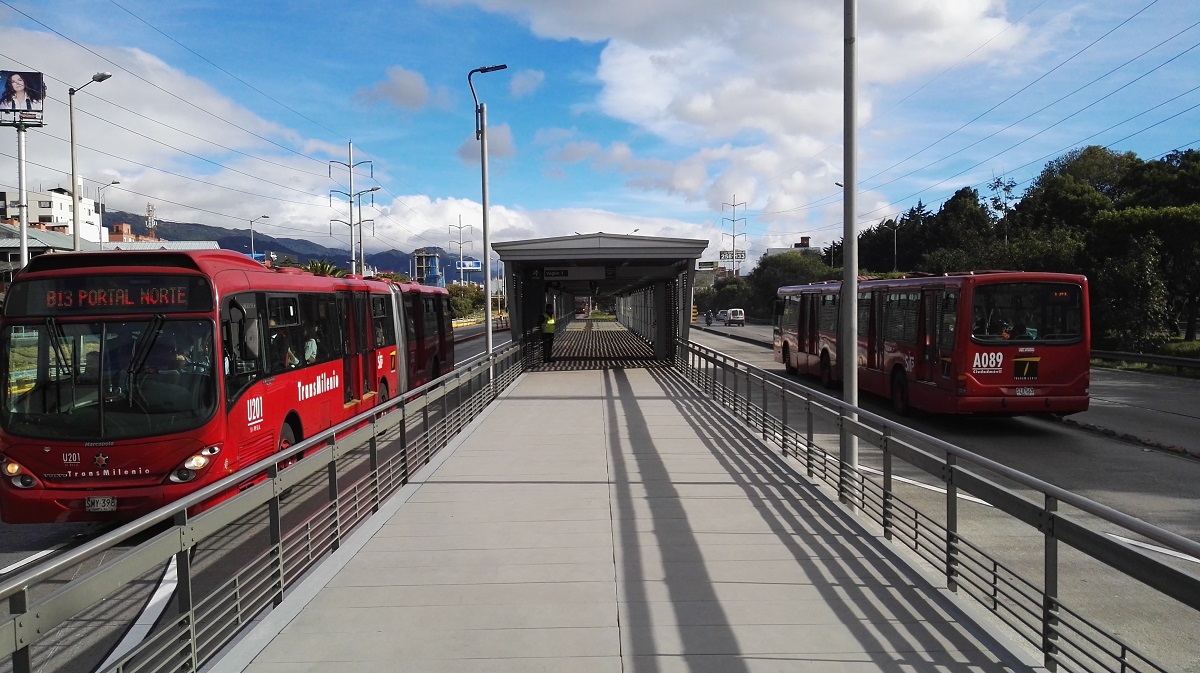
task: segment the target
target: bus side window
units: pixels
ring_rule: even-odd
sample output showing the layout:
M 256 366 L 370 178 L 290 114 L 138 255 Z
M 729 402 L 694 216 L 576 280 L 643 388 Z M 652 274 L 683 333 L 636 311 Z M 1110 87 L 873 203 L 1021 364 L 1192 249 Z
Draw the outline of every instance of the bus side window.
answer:
M 253 295 L 246 295 L 229 299 L 225 312 L 228 317 L 222 318 L 223 367 L 226 378 L 226 388 L 227 398 L 233 400 L 237 394 L 261 375 L 261 322 L 258 317 Z

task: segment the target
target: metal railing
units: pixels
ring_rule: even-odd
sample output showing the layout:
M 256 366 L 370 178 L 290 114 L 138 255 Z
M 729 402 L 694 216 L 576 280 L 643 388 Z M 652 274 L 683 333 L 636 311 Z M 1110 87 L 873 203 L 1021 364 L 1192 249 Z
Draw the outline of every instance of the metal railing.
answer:
M 1200 359 L 1152 354 L 1133 353 L 1093 350 L 1090 358 L 1107 361 L 1124 362 L 1159 365 L 1175 367 L 1179 374 L 1185 369 L 1193 369 L 1200 370 Z
M 435 380 L 335 427 L 311 437 L 240 472 L 0 584 L 0 598 L 7 603 L 7 614 L 0 614 L 0 669 L 21 673 L 36 671 L 198 671 L 228 645 L 247 624 L 281 602 L 290 587 L 325 557 L 442 449 L 527 367 L 520 348 L 515 345 L 486 359 L 476 359 Z M 123 651 L 117 643 L 131 620 L 120 618 L 123 606 L 147 603 L 147 593 L 165 573 L 178 577 L 169 608 L 145 637 Z M 193 516 L 188 511 L 232 491 L 237 495 Z
M 924 434 L 698 344 L 680 341 L 676 364 L 693 384 L 737 415 L 786 456 L 797 460 L 809 478 L 835 489 L 840 499 L 880 528 L 885 538 L 905 547 L 934 570 L 944 575 L 948 589 L 972 598 L 996 616 L 1018 638 L 1040 651 L 1049 670 L 1134 672 L 1170 670 L 1155 662 L 1173 652 L 1145 653 L 1125 640 L 1134 628 L 1112 627 L 1111 603 L 1090 601 L 1085 605 L 1068 606 L 1065 588 L 1092 581 L 1110 581 L 1122 591 L 1154 591 L 1163 599 L 1154 618 L 1178 620 L 1172 623 L 1200 623 L 1200 577 L 1175 563 L 1160 561 L 1111 533 L 1117 528 L 1130 538 L 1155 543 L 1181 555 L 1200 559 L 1200 544 L 936 438 Z M 838 456 L 840 433 L 845 429 L 863 442 L 858 465 L 843 465 Z M 993 538 L 996 527 L 1014 530 L 1000 550 L 975 540 Z M 919 478 L 939 484 L 945 496 L 929 496 L 930 490 L 912 484 Z M 1194 629 L 1180 640 L 1195 653 Z M 1063 578 L 1064 572 L 1087 568 L 1086 577 Z M 1071 564 L 1059 560 L 1070 552 Z
M 0 583 L 8 612 L 0 615 L 0 671 L 196 671 L 215 658 L 247 625 L 280 603 L 295 583 L 341 545 L 346 536 L 377 510 L 539 357 L 537 342 L 527 338 L 488 359 L 473 360 L 441 378 L 139 520 Z M 988 608 L 1018 637 L 1040 651 L 1048 668 L 1075 671 L 1166 671 L 1155 656 L 1116 634 L 1094 603 L 1068 605 L 1064 590 L 1081 557 L 1092 563 L 1091 581 L 1107 569 L 1124 589 L 1152 590 L 1165 598 L 1155 618 L 1193 625 L 1200 610 L 1200 578 L 1100 531 L 1111 528 L 1193 557 L 1200 557 L 1199 544 L 949 444 L 704 347 L 679 340 L 675 365 L 697 386 L 724 405 L 800 465 L 811 479 L 828 485 L 898 545 L 945 576 L 948 587 Z M 147 635 L 125 649 L 117 644 L 130 621 L 120 611 L 126 605 L 142 605 L 167 570 L 179 578 L 169 606 Z M 844 427 L 865 444 L 857 466 L 843 466 L 837 457 L 838 434 Z M 1005 549 L 990 548 L 981 534 L 996 527 L 1013 530 Z M 191 516 L 188 510 L 234 488 L 238 493 L 220 505 Z M 944 495 L 907 485 L 918 476 L 942 485 Z M 1180 637 L 1194 639 L 1194 629 L 1181 629 Z

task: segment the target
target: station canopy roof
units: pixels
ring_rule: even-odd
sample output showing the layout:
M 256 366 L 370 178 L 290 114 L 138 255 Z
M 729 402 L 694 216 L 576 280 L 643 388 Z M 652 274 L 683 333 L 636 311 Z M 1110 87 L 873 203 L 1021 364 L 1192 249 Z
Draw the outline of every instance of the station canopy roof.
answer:
M 556 284 L 560 289 L 578 296 L 623 294 L 678 276 L 681 272 L 695 268 L 695 262 L 709 245 L 709 240 L 652 237 L 601 233 L 492 243 L 491 247 L 505 264 L 509 273 L 520 274 L 527 278 Z

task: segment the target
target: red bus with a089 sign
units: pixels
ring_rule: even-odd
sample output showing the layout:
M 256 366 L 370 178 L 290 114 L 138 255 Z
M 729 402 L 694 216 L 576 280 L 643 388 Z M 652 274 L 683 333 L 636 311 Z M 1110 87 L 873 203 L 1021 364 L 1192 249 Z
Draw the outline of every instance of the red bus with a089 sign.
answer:
M 977 271 L 933 276 L 864 280 L 858 283 L 856 348 L 858 383 L 861 390 L 890 398 L 895 409 L 903 414 L 911 408 L 936 413 L 1009 415 L 1039 413 L 1062 415 L 1084 411 L 1089 407 L 1090 347 L 1088 284 L 1085 276 L 1059 273 Z M 840 281 L 780 287 L 776 301 L 774 352 L 787 371 L 817 375 L 827 387 L 842 378 L 838 358 L 841 333 Z

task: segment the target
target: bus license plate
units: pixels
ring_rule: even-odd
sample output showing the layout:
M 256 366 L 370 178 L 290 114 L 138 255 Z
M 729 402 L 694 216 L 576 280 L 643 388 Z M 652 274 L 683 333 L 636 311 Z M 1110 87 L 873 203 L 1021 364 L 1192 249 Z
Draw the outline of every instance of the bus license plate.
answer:
M 1035 392 L 1033 387 L 1017 387 L 1015 390 L 1017 396 L 1034 396 Z
M 87 512 L 112 512 L 117 510 L 117 498 L 110 496 L 98 496 L 96 497 L 87 497 L 85 501 L 85 508 Z

